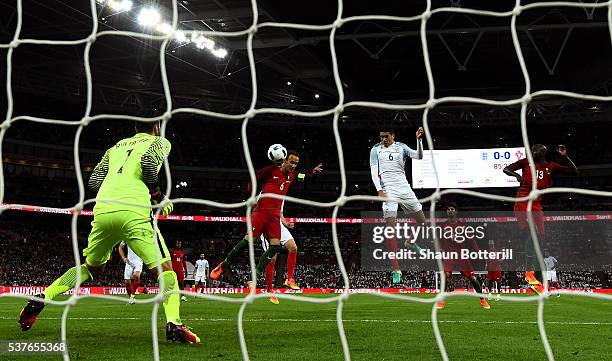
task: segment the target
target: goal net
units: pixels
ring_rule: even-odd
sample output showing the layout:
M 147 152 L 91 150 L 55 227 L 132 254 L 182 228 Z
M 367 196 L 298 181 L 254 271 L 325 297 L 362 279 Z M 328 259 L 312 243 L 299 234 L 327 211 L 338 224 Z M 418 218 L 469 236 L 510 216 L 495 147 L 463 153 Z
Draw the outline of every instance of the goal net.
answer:
M 343 0 L 338 0 L 336 18 L 332 23 L 323 25 L 288 23 L 261 22 L 256 0 L 251 1 L 252 23 L 246 30 L 222 33 L 224 37 L 247 37 L 247 49 L 251 78 L 252 96 L 249 109 L 241 114 L 227 114 L 192 108 L 178 108 L 173 105 L 166 67 L 166 55 L 172 32 L 167 35 L 156 35 L 127 31 L 98 31 L 99 15 L 96 0 L 89 0 L 92 20 L 90 34 L 82 39 L 72 40 L 41 40 L 22 37 L 23 0 L 16 0 L 17 26 L 11 41 L 0 45 L 0 49 L 6 49 L 6 85 L 7 112 L 0 128 L 0 145 L 11 125 L 19 121 L 78 126 L 74 141 L 74 167 L 77 178 L 79 201 L 69 209 L 74 212 L 72 224 L 74 259 L 77 266 L 81 265 L 77 238 L 77 220 L 85 205 L 93 203 L 96 199 L 86 199 L 79 157 L 79 140 L 84 127 L 93 122 L 103 119 L 146 122 L 161 121 L 162 136 L 166 134 L 168 124 L 176 114 L 195 114 L 230 120 L 242 120 L 241 142 L 251 181 L 256 184 L 255 171 L 249 150 L 247 126 L 255 116 L 265 114 L 308 117 L 333 116 L 333 132 L 338 154 L 341 185 L 339 197 L 333 202 L 325 203 L 290 197 L 281 197 L 286 201 L 321 208 L 333 208 L 332 218 L 336 219 L 340 210 L 347 202 L 364 201 L 382 202 L 382 198 L 371 196 L 347 196 L 347 180 L 345 168 L 345 156 L 339 131 L 339 122 L 344 111 L 351 107 L 364 107 L 391 110 L 406 110 L 421 111 L 427 149 L 433 152 L 434 144 L 430 127 L 430 112 L 437 106 L 450 103 L 465 103 L 500 106 L 520 106 L 520 126 L 524 148 L 530 149 L 527 127 L 527 109 L 532 100 L 540 97 L 555 96 L 605 102 L 612 101 L 612 96 L 598 96 L 555 90 L 532 91 L 531 81 L 517 32 L 517 20 L 523 12 L 531 9 L 549 7 L 569 7 L 591 9 L 602 8 L 607 9 L 610 35 L 612 40 L 612 1 L 588 3 L 584 2 L 536 2 L 524 4 L 517 0 L 512 10 L 501 12 L 455 7 L 432 8 L 432 1 L 428 0 L 424 11 L 419 15 L 407 17 L 382 15 L 343 16 Z M 436 97 L 435 76 L 431 66 L 426 33 L 429 18 L 438 13 L 469 14 L 509 19 L 514 51 L 520 65 L 525 86 L 522 97 L 503 101 L 473 97 Z M 335 39 L 340 28 L 347 23 L 364 20 L 420 23 L 420 36 L 428 86 L 428 100 L 420 104 L 402 105 L 365 101 L 346 102 L 342 78 L 338 68 Z M 338 95 L 338 105 L 323 111 L 311 112 L 277 108 L 257 108 L 258 90 L 253 44 L 255 33 L 264 28 L 284 28 L 325 31 L 329 33 L 329 49 L 331 53 L 333 77 Z M 110 114 L 92 115 L 93 84 L 91 66 L 91 51 L 93 44 L 102 37 L 115 36 L 162 41 L 159 53 L 159 66 L 165 99 L 165 112 L 159 117 L 144 117 Z M 83 56 L 86 82 L 86 107 L 81 119 L 76 121 L 28 116 L 14 116 L 13 79 L 12 73 L 14 54 L 22 45 L 73 45 L 84 44 Z M 612 193 L 573 188 L 555 188 L 536 190 L 535 185 L 527 199 L 517 199 L 461 189 L 436 189 L 430 196 L 419 201 L 429 202 L 432 219 L 438 201 L 443 195 L 458 194 L 510 202 L 529 200 L 529 208 L 536 198 L 543 194 L 567 192 L 611 198 Z M 433 299 L 380 293 L 375 296 L 410 302 L 428 303 L 432 305 L 431 317 L 434 335 L 443 361 L 449 359 L 439 327 L 436 303 L 449 297 L 458 295 L 476 297 L 474 293 L 446 293 L 443 278 L 440 284 L 441 291 Z M 349 342 L 344 331 L 343 308 L 352 293 L 346 292 L 328 298 L 314 298 L 279 293 L 278 298 L 313 303 L 336 303 L 337 326 L 342 345 L 344 360 L 350 360 Z M 220 296 L 199 294 L 191 296 L 221 302 L 241 302 L 238 316 L 238 334 L 243 358 L 248 361 L 249 353 L 243 329 L 244 311 L 256 299 L 269 296 L 251 289 L 251 293 L 243 299 L 233 299 Z M 538 302 L 537 321 L 542 342 L 549 360 L 555 359 L 544 326 L 544 305 L 550 293 L 547 288 L 542 296 L 520 297 L 501 297 L 504 302 Z M 203 199 L 181 199 L 172 201 L 190 203 L 221 208 L 236 208 L 245 206 L 249 215 L 256 201 L 255 186 L 249 199 L 239 204 L 225 204 Z M 65 301 L 45 301 L 65 308 L 61 322 L 61 338 L 66 342 L 69 311 L 80 299 L 90 296 L 74 293 Z M 341 252 L 336 221 L 332 223 L 333 243 L 345 290 L 351 287 Z M 157 318 L 152 314 L 151 321 L 154 360 L 159 360 Z M 544 269 L 543 258 L 537 242 L 537 234 L 531 220 L 530 230 L 540 267 Z M 172 199 L 172 177 L 167 159 L 164 165 L 167 177 L 166 193 Z M 254 244 L 249 243 L 250 277 L 255 278 L 255 261 Z M 177 30 L 179 1 L 173 0 L 171 28 Z M 0 167 L 0 204 L 4 199 L 5 193 L 3 167 Z M 156 313 L 163 298 L 161 294 L 146 301 L 154 303 Z M 594 294 L 580 294 L 580 296 L 611 300 L 610 295 Z M 196 31 L 203 36 L 220 36 L 216 31 Z M 125 298 L 110 296 L 99 296 L 110 300 L 126 302 Z M 534 168 L 531 152 L 526 152 L 533 174 Z M 29 297 L 1 293 L 0 297 Z M 69 352 L 64 352 L 64 359 L 70 359 Z M 157 206 L 155 214 L 159 215 L 161 207 Z M 442 271 L 442 263 L 438 260 L 438 267 Z M 2 210 L 16 206 L 3 206 Z

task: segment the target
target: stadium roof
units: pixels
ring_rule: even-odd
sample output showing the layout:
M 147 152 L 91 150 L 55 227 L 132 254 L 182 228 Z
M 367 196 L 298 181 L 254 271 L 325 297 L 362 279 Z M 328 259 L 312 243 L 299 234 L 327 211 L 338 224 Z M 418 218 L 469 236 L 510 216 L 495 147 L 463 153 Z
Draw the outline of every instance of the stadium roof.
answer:
M 247 36 L 227 37 L 223 33 L 248 29 L 254 19 L 249 0 L 178 1 L 179 28 L 192 42 L 174 40 L 167 46 L 166 63 L 175 107 L 192 107 L 237 114 L 249 108 L 252 88 L 247 53 Z M 579 8 L 542 8 L 525 11 L 518 17 L 518 33 L 534 90 L 557 89 L 604 95 L 612 90 L 612 49 L 605 8 L 588 10 Z M 427 23 L 427 41 L 435 82 L 436 96 L 459 95 L 503 99 L 518 97 L 524 92 L 524 83 L 511 38 L 510 18 L 438 12 Z M 427 83 L 419 30 L 421 21 L 349 21 L 338 29 L 335 40 L 340 75 L 347 100 L 367 100 L 403 104 L 424 102 L 427 98 Z M 253 43 L 258 83 L 258 107 L 277 107 L 307 110 L 328 109 L 337 103 L 338 96 L 333 78 L 328 30 L 310 31 L 261 26 L 255 34 Z M 91 64 L 94 82 L 94 113 L 114 112 L 143 115 L 161 114 L 165 106 L 159 66 L 160 42 L 125 36 L 99 36 L 91 49 Z M 84 45 L 22 45 L 13 52 L 13 84 L 16 96 L 39 95 L 85 105 Z M 91 30 L 91 12 L 87 1 L 32 0 L 24 3 L 21 38 L 62 40 L 86 38 Z M 319 25 L 333 23 L 337 13 L 337 2 L 328 0 L 288 1 L 260 0 L 258 4 L 259 22 L 289 22 Z M 160 12 L 160 22 L 171 21 L 171 2 L 166 0 L 154 3 L 132 0 L 129 9 L 117 11 L 118 3 L 128 0 L 99 0 L 97 4 L 99 31 L 124 30 L 160 34 L 156 27 L 142 27 L 138 17 L 143 8 L 154 8 Z M 411 16 L 420 14 L 425 8 L 425 1 L 346 1 L 342 17 L 372 14 Z M 515 1 L 455 1 L 433 1 L 433 8 L 451 6 L 510 12 Z M 0 6 L 0 42 L 7 43 L 12 38 L 16 23 L 15 2 L 2 2 Z M 216 49 L 225 49 L 228 55 L 221 57 L 195 45 L 194 31 L 215 31 L 210 37 Z M 544 104 L 556 108 L 576 101 L 556 99 Z M 0 51 L 0 66 L 5 67 L 6 48 Z M 25 102 L 17 100 L 17 113 Z

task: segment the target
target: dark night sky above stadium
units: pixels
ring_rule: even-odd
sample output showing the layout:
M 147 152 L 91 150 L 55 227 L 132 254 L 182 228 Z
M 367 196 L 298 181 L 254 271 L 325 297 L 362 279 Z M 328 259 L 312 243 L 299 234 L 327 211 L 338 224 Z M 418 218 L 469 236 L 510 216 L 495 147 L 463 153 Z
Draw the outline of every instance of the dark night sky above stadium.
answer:
M 179 27 L 192 41 L 187 43 L 175 39 L 169 42 L 165 57 L 173 108 L 187 107 L 231 114 L 243 114 L 250 105 L 252 88 L 245 36 L 229 37 L 222 33 L 248 29 L 254 18 L 249 0 L 213 1 L 178 1 Z M 612 90 L 612 50 L 606 9 L 565 8 L 526 9 L 517 19 L 518 34 L 533 90 L 554 89 L 608 96 Z M 427 39 L 436 96 L 472 96 L 503 101 L 521 96 L 526 88 L 511 37 L 510 18 L 462 14 L 436 13 L 427 22 Z M 394 104 L 418 104 L 428 100 L 428 85 L 420 35 L 420 21 L 363 20 L 347 22 L 337 30 L 334 41 L 345 102 L 358 100 L 379 101 Z M 330 31 L 260 27 L 253 39 L 258 91 L 257 108 L 270 107 L 308 111 L 332 109 L 338 101 L 329 42 Z M 93 81 L 92 114 L 163 115 L 166 105 L 160 74 L 159 52 L 161 41 L 125 36 L 98 36 L 91 48 L 90 58 Z M 83 58 L 84 45 L 42 45 L 22 44 L 13 51 L 12 89 L 15 106 L 13 116 L 27 115 L 66 120 L 81 120 L 85 109 L 86 80 Z M 513 146 L 522 144 L 518 120 L 519 108 L 454 103 L 436 107 L 429 115 L 434 143 L 438 149 Z M 561 142 L 576 150 L 586 141 L 599 146 L 612 121 L 610 102 L 583 101 L 564 97 L 540 97 L 529 106 L 530 135 L 552 146 Z M 189 114 L 174 115 L 168 129 L 171 141 L 182 143 L 174 149 L 172 163 L 180 166 L 244 168 L 245 164 L 241 146 L 240 122 Z M 275 142 L 280 136 L 308 155 L 315 148 L 319 154 L 304 157 L 306 162 L 324 161 L 333 169 L 339 168 L 330 117 L 310 118 L 268 114 L 255 117 L 249 126 L 250 147 L 254 151 Z M 92 20 L 88 1 L 33 0 L 24 2 L 21 38 L 73 40 L 89 36 Z M 343 113 L 340 126 L 350 171 L 362 170 L 367 159 L 353 155 L 366 153 L 380 124 L 393 124 L 403 137 L 410 137 L 422 122 L 422 111 L 389 111 L 363 107 L 349 107 Z M 291 22 L 320 25 L 334 22 L 338 3 L 329 0 L 291 1 L 258 0 L 259 22 Z M 58 158 L 70 158 L 76 128 L 20 122 L 13 124 L 5 136 L 8 141 L 50 143 L 67 149 L 54 151 Z M 131 124 L 102 119 L 89 125 L 82 134 L 83 160 L 89 165 L 97 160 L 100 151 L 131 131 Z M 415 17 L 425 9 L 426 1 L 345 1 L 342 17 L 374 14 Z M 138 13 L 150 3 L 134 0 L 131 11 L 116 12 L 105 2 L 97 3 L 99 31 L 122 30 L 160 34 L 139 24 Z M 439 1 L 432 1 L 432 9 L 451 6 L 497 11 L 511 11 L 515 1 Z M 0 2 L 0 44 L 11 41 L 16 26 L 15 1 Z M 209 39 L 228 52 L 224 58 L 196 46 L 192 31 L 216 31 Z M 603 151 L 596 146 L 582 150 L 577 156 L 580 164 L 608 164 Z M 171 2 L 166 0 L 154 3 L 164 21 L 170 21 Z M 217 152 L 221 143 L 229 150 L 227 157 L 207 156 Z M 0 114 L 5 114 L 7 101 L 5 92 L 0 92 Z M 0 68 L 5 68 L 7 51 L 0 48 Z M 263 152 L 255 152 L 255 162 L 265 162 Z M 5 84 L 7 72 L 0 72 L 0 83 Z
M 220 59 L 194 46 L 173 41 L 167 46 L 166 59 L 170 85 L 176 106 L 187 106 L 231 113 L 242 113 L 250 102 L 252 90 L 246 48 L 246 36 L 224 37 L 222 32 L 246 30 L 253 20 L 249 1 L 242 0 L 219 3 L 214 1 L 179 1 L 179 28 L 188 33 L 193 30 L 213 30 L 217 32 L 211 39 L 228 51 L 228 56 Z M 521 96 L 525 86 L 511 38 L 509 17 L 438 13 L 429 18 L 427 39 L 437 97 L 457 95 L 504 99 Z M 597 94 L 606 92 L 605 82 L 612 77 L 612 49 L 605 9 L 595 9 L 592 14 L 577 8 L 543 9 L 526 10 L 518 18 L 519 37 L 534 90 L 555 89 Z M 419 33 L 420 21 L 363 21 L 346 22 L 337 32 L 335 42 L 340 74 L 347 101 L 358 100 L 382 101 L 399 104 L 424 102 L 428 87 Z M 329 32 L 263 27 L 254 36 L 254 47 L 258 87 L 258 108 L 268 106 L 309 110 L 328 108 L 337 103 L 338 96 L 332 74 Z M 94 85 L 94 113 L 103 113 L 114 107 L 125 109 L 131 106 L 141 115 L 159 114 L 164 106 L 159 64 L 159 49 L 161 42 L 112 35 L 99 37 L 91 48 L 91 62 Z M 15 94 L 36 92 L 62 98 L 70 90 L 70 102 L 83 104 L 85 83 L 83 59 L 84 45 L 21 45 L 13 54 Z M 86 1 L 54 1 L 26 1 L 21 38 L 64 40 L 85 38 L 91 29 L 90 10 Z M 336 17 L 336 1 L 259 1 L 260 23 L 273 21 L 312 24 L 330 24 Z M 424 10 L 425 1 L 398 2 L 346 1 L 343 16 L 378 14 L 413 16 Z M 145 4 L 135 0 L 132 10 L 115 15 L 111 9 L 98 5 L 99 31 L 114 30 L 146 31 L 137 21 L 137 13 Z M 15 28 L 14 4 L 4 1 L 0 6 L 0 42 L 9 42 Z M 461 6 L 487 10 L 510 11 L 515 1 L 460 1 Z M 160 1 L 156 5 L 168 22 L 171 14 L 170 1 Z M 453 5 L 447 1 L 434 1 L 432 8 Z M 4 66 L 6 52 L 4 48 L 0 53 L 0 61 Z

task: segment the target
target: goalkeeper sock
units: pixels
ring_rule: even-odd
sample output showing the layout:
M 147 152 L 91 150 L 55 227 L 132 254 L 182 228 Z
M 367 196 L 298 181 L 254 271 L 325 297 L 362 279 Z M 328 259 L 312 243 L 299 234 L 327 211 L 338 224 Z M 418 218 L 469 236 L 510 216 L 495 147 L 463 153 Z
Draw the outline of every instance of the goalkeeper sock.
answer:
M 289 252 L 287 258 L 287 279 L 293 279 L 294 272 L 296 263 L 297 253 L 298 252 Z
M 275 260 L 273 259 L 268 265 L 266 268 L 266 281 L 267 291 L 270 292 L 273 290 L 273 284 L 275 268 Z
M 280 251 L 282 247 L 279 245 L 270 245 L 267 251 L 263 253 L 257 266 L 257 275 L 261 274 L 268 264 L 276 254 Z
M 164 295 L 163 305 L 167 322 L 170 322 L 178 325 L 182 324 L 180 317 L 180 295 L 176 293 L 165 295 L 168 292 L 179 291 L 177 277 L 175 271 L 164 271 L 158 278 L 161 287 L 163 282 L 163 289 L 161 291 Z
M 248 246 L 248 241 L 247 239 L 243 239 L 231 249 L 224 261 L 224 262 L 230 265 L 231 265 L 232 261 Z
M 52 300 L 59 295 L 71 289 L 76 285 L 77 275 L 77 270 L 76 266 L 67 271 L 61 276 L 57 279 L 43 292 L 46 300 Z M 93 278 L 90 273 L 85 264 L 80 266 L 81 272 L 81 284 Z

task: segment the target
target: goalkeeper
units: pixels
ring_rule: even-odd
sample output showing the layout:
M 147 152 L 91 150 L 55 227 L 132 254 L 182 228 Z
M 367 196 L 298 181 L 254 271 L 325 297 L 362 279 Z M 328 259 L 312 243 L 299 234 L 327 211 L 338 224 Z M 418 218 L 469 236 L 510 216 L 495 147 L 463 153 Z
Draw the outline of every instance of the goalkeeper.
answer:
M 130 138 L 123 139 L 106 151 L 102 159 L 96 166 L 89 180 L 89 187 L 97 193 L 97 201 L 93 210 L 94 218 L 88 240 L 88 247 L 82 251 L 86 258 L 85 263 L 80 266 L 80 283 L 84 283 L 97 277 L 102 273 L 114 247 L 122 240 L 137 254 L 150 269 L 157 270 L 157 266 L 161 264 L 161 273 L 157 276 L 163 293 L 179 291 L 177 277 L 173 269 L 165 242 L 154 225 L 150 207 L 152 202 L 156 204 L 162 201 L 165 196 L 160 192 L 158 175 L 164 160 L 169 154 L 171 146 L 168 140 L 159 136 L 160 132 L 160 123 L 136 123 L 135 129 L 137 134 Z M 22 330 L 26 331 L 31 328 L 45 305 L 40 299 L 50 300 L 75 287 L 77 280 L 77 270 L 74 266 L 56 280 L 40 295 L 29 301 L 21 312 L 19 322 Z M 182 324 L 179 312 L 180 302 L 178 293 L 165 294 L 163 304 L 167 322 L 166 329 L 166 339 L 172 341 L 199 343 L 199 337 Z M 169 214 L 174 206 L 168 202 L 162 210 L 164 216 Z M 115 202 L 118 201 L 130 204 L 120 204 Z

